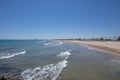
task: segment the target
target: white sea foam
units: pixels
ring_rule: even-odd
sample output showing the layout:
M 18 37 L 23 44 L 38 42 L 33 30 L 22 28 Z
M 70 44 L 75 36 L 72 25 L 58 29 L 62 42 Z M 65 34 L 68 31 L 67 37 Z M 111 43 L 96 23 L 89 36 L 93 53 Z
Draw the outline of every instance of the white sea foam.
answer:
M 53 42 L 43 44 L 46 46 L 58 46 L 63 44 L 63 42 L 57 41 L 58 42 Z
M 52 42 L 48 43 L 43 44 L 46 46 L 51 45 L 54 43 Z
M 46 46 L 54 44 L 55 43 L 52 42 L 48 43 L 43 44 Z
M 55 56 L 59 57 L 65 57 L 67 59 L 70 55 L 71 48 L 70 50 L 63 52 L 62 52 L 59 54 Z
M 37 67 L 34 69 L 27 69 L 21 73 L 21 77 L 25 80 L 56 80 L 59 75 L 66 66 L 67 68 L 67 61 L 65 60 L 62 61 L 56 64 L 53 64 L 47 65 L 42 68 L 41 67 Z
M 59 42 L 61 41 L 57 42 L 58 43 L 51 45 L 54 46 L 58 46 L 63 44 L 63 42 Z
M 20 52 L 12 54 L 7 53 L 1 56 L 0 55 L 0 59 L 4 59 L 11 58 L 16 56 L 21 55 L 26 53 L 26 51 L 21 51 L 23 52 Z
M 59 62 L 56 64 L 50 64 L 45 66 L 41 68 L 42 67 L 37 67 L 33 69 L 27 69 L 21 73 L 21 78 L 22 76 L 23 80 L 56 80 L 57 78 L 61 73 L 63 69 L 67 67 L 67 62 L 68 64 L 67 58 L 69 57 L 70 53 L 69 51 L 72 51 L 69 49 L 68 51 L 62 52 L 56 56 L 59 57 L 66 57 L 63 61 Z

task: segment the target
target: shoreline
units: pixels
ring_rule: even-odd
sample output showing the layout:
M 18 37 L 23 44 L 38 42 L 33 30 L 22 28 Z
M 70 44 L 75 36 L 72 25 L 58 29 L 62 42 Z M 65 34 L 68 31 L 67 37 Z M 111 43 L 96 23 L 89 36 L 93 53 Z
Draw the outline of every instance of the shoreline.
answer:
M 85 80 L 89 80 L 89 79 L 85 77 L 88 75 L 92 76 L 90 77 L 94 79 L 94 77 L 97 76 L 100 77 L 98 78 L 96 77 L 96 79 L 97 80 L 97 79 L 101 78 L 101 76 L 99 74 L 100 71 L 107 69 L 108 68 L 102 69 L 105 67 L 103 62 L 104 61 L 108 61 L 105 57 L 105 60 L 104 59 L 103 57 L 105 56 L 103 55 L 94 56 L 94 52 L 96 54 L 97 52 L 97 54 L 100 52 L 96 51 L 98 52 L 94 51 L 90 51 L 86 48 L 85 50 L 86 51 L 81 52 L 82 50 L 82 48 L 81 47 L 85 45 L 87 46 L 85 47 L 89 46 L 92 47 L 94 46 L 97 50 L 99 50 L 99 48 L 97 49 L 97 44 L 98 46 L 102 46 L 104 45 L 105 46 L 107 44 L 109 44 L 109 47 L 111 44 L 113 48 L 114 47 L 118 49 L 119 52 L 119 48 L 120 42 L 111 42 L 107 41 L 109 42 L 95 41 L 84 41 L 68 40 L 57 40 L 64 43 L 68 43 L 68 47 L 67 46 L 63 47 L 62 46 L 62 50 L 63 48 L 69 48 L 70 50 L 69 46 L 73 47 L 70 45 L 73 44 L 78 44 L 74 46 L 82 45 L 78 47 L 74 47 L 78 49 L 76 49 L 72 48 L 74 49 L 72 53 L 71 52 L 72 56 L 69 56 L 67 65 L 69 65 L 63 69 L 59 75 L 56 80 L 72 80 L 70 79 L 75 80 L 73 79 L 79 80 L 83 79 Z M 21 80 L 23 79 L 19 76 L 15 78 L 13 77 L 8 77 L 4 76 L 5 78 L 5 80 Z M 108 73 L 104 73 L 110 75 L 109 77 L 111 78 L 110 76 L 112 75 Z M 105 47 L 106 48 L 102 47 L 103 50 L 107 48 Z M 82 77 L 82 78 L 78 76 L 81 75 Z M 36 65 L 34 69 L 33 67 L 33 71 L 36 67 Z M 99 70 L 98 68 L 103 68 Z M 61 54 L 61 50 L 60 48 L 60 52 Z M 120 57 L 119 55 L 119 57 L 117 56 L 119 59 Z M 105 80 L 103 79 L 105 78 L 101 79 L 101 80 Z M 102 44 L 103 44 L 103 45 L 99 45 Z M 48 62 L 47 64 L 49 65 Z M 96 74 L 93 73 L 95 72 Z M 103 73 L 105 72 L 100 72 Z M 1 80 L 2 76 L 0 79 Z M 56 51 L 56 49 L 54 50 Z M 100 51 L 102 51 L 101 49 Z M 56 52 L 55 53 L 56 56 Z M 49 60 L 51 60 L 50 58 Z M 103 61 L 101 61 L 102 59 Z M 115 66 L 114 68 L 116 68 Z M 91 78 L 90 80 L 92 80 Z M 68 52 L 68 49 L 67 50 Z M 114 55 L 113 56 L 114 58 Z M 46 58 L 45 59 L 46 61 Z M 109 68 L 109 65 L 108 66 Z M 98 72 L 98 75 L 97 74 Z
M 95 48 L 99 50 L 100 51 L 102 51 L 113 54 L 114 55 L 120 56 L 120 42 L 108 41 L 104 42 L 106 41 L 85 41 L 71 40 L 61 40 L 59 41 L 70 43 L 76 44 L 83 45 Z

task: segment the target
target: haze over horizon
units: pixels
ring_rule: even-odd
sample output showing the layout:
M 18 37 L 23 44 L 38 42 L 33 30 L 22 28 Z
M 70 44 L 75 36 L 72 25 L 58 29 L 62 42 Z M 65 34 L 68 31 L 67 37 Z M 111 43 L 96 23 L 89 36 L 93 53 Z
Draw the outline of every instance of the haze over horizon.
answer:
M 0 0 L 0 39 L 36 39 L 34 38 L 43 39 L 62 38 L 88 38 L 92 37 L 119 36 L 120 34 L 120 0 Z

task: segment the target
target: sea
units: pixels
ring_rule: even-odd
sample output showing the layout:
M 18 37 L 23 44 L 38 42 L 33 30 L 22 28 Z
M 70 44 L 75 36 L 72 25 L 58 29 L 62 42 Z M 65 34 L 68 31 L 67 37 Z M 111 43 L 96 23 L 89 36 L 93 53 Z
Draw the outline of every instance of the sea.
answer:
M 3 77 L 12 78 L 18 80 L 120 80 L 120 57 L 113 55 L 110 54 L 106 52 L 103 52 L 94 48 L 86 46 L 76 44 L 68 43 L 56 40 L 0 40 L 0 77 L 5 76 Z

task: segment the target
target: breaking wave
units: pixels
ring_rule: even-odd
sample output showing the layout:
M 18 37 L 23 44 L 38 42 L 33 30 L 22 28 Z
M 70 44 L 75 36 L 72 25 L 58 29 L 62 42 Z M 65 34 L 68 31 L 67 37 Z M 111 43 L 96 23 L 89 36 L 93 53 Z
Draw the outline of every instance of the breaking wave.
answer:
M 46 46 L 58 46 L 63 44 L 63 42 L 57 41 L 58 42 L 53 42 L 43 44 Z
M 43 44 L 46 46 L 54 44 L 55 43 L 52 42 L 48 43 Z
M 58 43 L 51 45 L 54 46 L 58 46 L 63 44 L 63 42 L 56 42 Z
M 26 51 L 21 51 L 23 52 L 20 52 L 12 54 L 7 53 L 1 54 L 0 55 L 0 59 L 4 59 L 11 58 L 16 56 L 21 55 L 26 53 Z
M 21 73 L 21 78 L 22 76 L 23 80 L 56 80 L 57 78 L 61 73 L 63 69 L 67 67 L 67 62 L 68 64 L 67 58 L 69 57 L 70 53 L 69 51 L 71 50 L 63 52 L 62 52 L 56 56 L 59 57 L 68 57 L 62 61 L 57 63 L 58 64 L 50 64 L 43 67 L 37 67 L 33 69 L 27 69 Z
M 71 49 L 67 50 L 69 51 L 62 52 L 59 54 L 55 56 L 60 57 L 65 57 L 67 60 L 70 55 L 70 53 Z
M 22 78 L 25 80 L 56 80 L 59 75 L 66 66 L 67 68 L 67 62 L 68 61 L 64 60 L 60 62 L 55 65 L 53 64 L 47 65 L 42 68 L 41 67 L 37 67 L 34 69 L 27 69 L 21 73 Z

